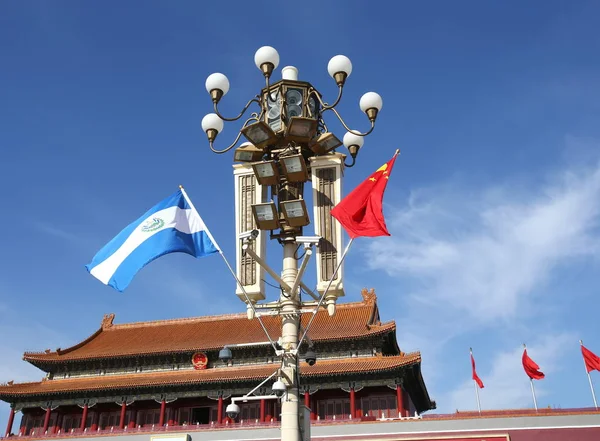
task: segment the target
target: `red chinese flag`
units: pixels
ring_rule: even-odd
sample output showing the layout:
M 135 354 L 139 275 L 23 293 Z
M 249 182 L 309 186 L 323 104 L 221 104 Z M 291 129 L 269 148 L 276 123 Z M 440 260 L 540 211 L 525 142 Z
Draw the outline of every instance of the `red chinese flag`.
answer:
M 539 365 L 532 360 L 528 355 L 526 349 L 524 349 L 522 360 L 523 366 L 526 373 L 531 379 L 541 380 L 545 377 L 544 373 L 539 370 Z
M 482 381 L 478 376 L 476 372 L 475 360 L 474 359 L 473 355 L 471 354 L 472 374 L 472 379 L 476 382 L 479 387 L 480 388 L 484 388 L 484 385 Z
M 382 208 L 383 195 L 397 155 L 396 153 L 393 158 L 383 165 L 361 184 L 356 188 L 331 210 L 331 215 L 337 219 L 351 238 L 363 236 L 373 237 L 380 236 L 390 236 L 385 223 Z
M 600 371 L 600 357 L 599 357 L 589 350 L 582 345 L 581 344 L 581 349 L 585 364 L 587 372 L 591 372 L 592 370 L 596 370 Z

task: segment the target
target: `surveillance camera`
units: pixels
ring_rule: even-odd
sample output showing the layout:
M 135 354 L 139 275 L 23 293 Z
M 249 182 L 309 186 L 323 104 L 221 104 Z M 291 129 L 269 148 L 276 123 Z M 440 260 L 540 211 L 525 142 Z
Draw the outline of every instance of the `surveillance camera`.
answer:
M 254 240 L 258 237 L 259 233 L 259 230 L 255 229 L 254 230 L 243 232 L 238 235 L 239 239 L 244 240 L 246 239 L 252 241 L 250 240 Z
M 274 394 L 278 397 L 282 397 L 285 393 L 287 391 L 287 387 L 286 386 L 281 380 L 278 380 L 273 383 L 272 390 Z
M 232 353 L 229 347 L 225 346 L 224 348 L 219 351 L 219 358 L 222 362 L 227 363 L 232 359 Z
M 317 360 L 316 354 L 313 348 L 309 347 L 309 348 L 305 354 L 305 359 L 306 363 L 310 366 L 313 366 L 316 362 L 316 358 Z
M 305 246 L 318 245 L 322 237 L 318 236 L 297 236 L 296 238 L 296 242 L 300 244 L 304 244 Z
M 235 420 L 238 416 L 240 413 L 240 408 L 237 404 L 233 403 L 230 404 L 226 406 L 226 415 L 230 418 Z

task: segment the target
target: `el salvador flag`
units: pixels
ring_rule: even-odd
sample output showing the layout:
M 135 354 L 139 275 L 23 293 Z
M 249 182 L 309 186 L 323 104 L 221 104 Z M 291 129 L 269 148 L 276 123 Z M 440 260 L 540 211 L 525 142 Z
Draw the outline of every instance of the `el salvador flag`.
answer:
M 139 270 L 152 261 L 166 254 L 177 252 L 187 253 L 197 258 L 220 252 L 219 248 L 198 213 L 188 200 L 185 190 L 181 189 L 153 207 L 136 221 L 131 224 L 122 231 L 96 254 L 90 264 L 86 265 L 87 271 L 103 283 L 112 287 L 121 292 L 126 288 Z

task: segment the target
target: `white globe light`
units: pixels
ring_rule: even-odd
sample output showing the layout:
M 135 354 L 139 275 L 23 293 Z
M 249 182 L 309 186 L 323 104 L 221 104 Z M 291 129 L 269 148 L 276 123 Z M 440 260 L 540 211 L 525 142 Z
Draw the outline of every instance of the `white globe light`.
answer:
M 279 55 L 276 49 L 272 47 L 268 46 L 263 46 L 256 51 L 254 59 L 257 68 L 261 69 L 261 66 L 266 63 L 271 63 L 276 69 L 279 64 Z
M 379 111 L 381 110 L 383 103 L 382 99 L 380 95 L 374 92 L 366 92 L 361 98 L 359 103 L 360 109 L 364 112 L 371 108 L 375 108 Z
M 346 148 L 348 148 L 353 145 L 355 145 L 359 147 L 359 148 L 363 146 L 364 142 L 364 137 L 359 136 L 354 134 L 350 132 L 348 132 L 344 135 L 343 139 L 343 143 Z
M 213 90 L 217 89 L 222 91 L 224 96 L 229 91 L 230 85 L 228 78 L 224 74 L 220 73 L 213 73 L 207 77 L 205 84 L 206 89 L 209 93 Z
M 352 69 L 352 64 L 349 58 L 343 55 L 337 55 L 332 57 L 327 66 L 328 72 L 333 79 L 334 75 L 339 72 L 344 72 L 348 76 L 350 76 Z
M 210 113 L 205 116 L 202 120 L 201 124 L 203 132 L 206 132 L 211 129 L 215 129 L 219 134 L 223 129 L 224 124 L 222 119 L 214 113 Z

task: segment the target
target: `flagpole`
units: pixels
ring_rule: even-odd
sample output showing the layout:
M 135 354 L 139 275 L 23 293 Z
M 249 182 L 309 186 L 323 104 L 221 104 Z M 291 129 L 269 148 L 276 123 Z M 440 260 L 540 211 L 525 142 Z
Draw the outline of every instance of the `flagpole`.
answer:
M 533 380 L 534 379 L 530 378 L 530 382 L 533 398 L 535 410 L 538 411 L 538 407 L 536 398 L 534 384 L 533 385 Z
M 304 332 L 299 342 L 297 347 L 300 347 L 304 340 L 312 323 L 316 316 L 318 311 L 321 306 L 324 299 L 333 282 L 336 277 L 339 270 L 344 260 L 346 255 L 350 248 L 355 238 L 351 238 L 344 250 L 344 251 L 336 268 L 329 281 L 327 286 L 318 303 L 316 307 L 312 312 L 312 316 L 309 321 L 305 328 Z
M 536 400 L 535 390 L 533 382 L 533 380 L 530 376 L 530 383 L 533 399 L 536 412 L 538 411 L 537 398 Z M 523 344 L 524 351 L 526 348 L 526 344 Z
M 598 410 L 598 406 L 594 389 L 592 380 L 586 364 L 584 358 L 584 368 L 585 368 L 589 383 L 594 403 L 595 409 Z M 580 341 L 580 345 L 583 346 L 583 343 L 581 339 Z
M 476 396 L 478 411 L 481 415 L 480 397 L 479 394 L 478 385 L 474 378 L 473 380 L 474 386 L 475 388 Z M 472 347 L 471 349 L 470 347 L 470 354 L 472 358 L 473 356 Z
M 478 409 L 479 414 L 481 414 L 480 398 L 479 395 L 478 386 L 474 379 L 473 381 L 474 385 L 476 394 L 476 397 Z
M 233 269 L 226 258 L 222 250 L 210 232 L 207 227 L 205 231 L 207 235 L 217 248 L 218 252 L 224 261 L 227 267 L 239 286 L 245 297 L 248 305 L 250 305 L 255 317 L 257 318 L 273 349 L 277 350 L 276 346 L 274 342 L 270 336 L 263 322 L 260 317 L 257 313 L 253 303 L 251 301 L 244 287 Z M 201 217 L 193 204 L 190 199 L 182 185 L 179 186 L 179 187 L 187 203 L 197 216 L 201 219 Z

